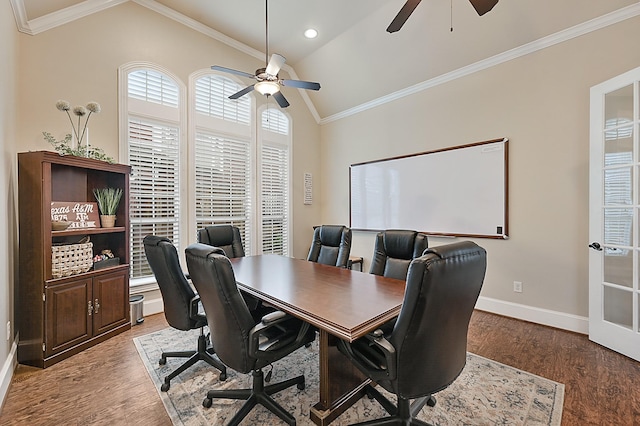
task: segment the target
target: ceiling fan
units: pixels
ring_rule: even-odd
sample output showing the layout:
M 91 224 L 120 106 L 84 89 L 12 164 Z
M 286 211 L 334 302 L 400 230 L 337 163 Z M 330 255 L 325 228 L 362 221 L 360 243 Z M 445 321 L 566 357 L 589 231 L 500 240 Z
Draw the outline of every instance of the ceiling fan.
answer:
M 404 24 L 417 6 L 422 0 L 408 0 L 404 5 L 388 27 L 386 31 L 390 33 L 394 33 L 401 29 Z M 498 2 L 498 0 L 469 0 L 477 12 L 479 16 L 481 16 L 490 11 Z
M 268 23 L 268 0 L 265 0 L 265 19 L 266 47 L 265 68 L 259 68 L 253 74 L 224 67 L 215 65 L 211 67 L 214 70 L 230 73 L 244 77 L 257 80 L 257 82 L 245 88 L 230 96 L 229 99 L 237 99 L 254 90 L 264 95 L 273 97 L 281 108 L 285 108 L 290 105 L 280 90 L 281 86 L 285 86 L 313 90 L 320 90 L 320 84 L 316 82 L 311 82 L 298 80 L 280 79 L 278 73 L 286 61 L 285 57 L 276 53 L 272 54 L 269 60 Z

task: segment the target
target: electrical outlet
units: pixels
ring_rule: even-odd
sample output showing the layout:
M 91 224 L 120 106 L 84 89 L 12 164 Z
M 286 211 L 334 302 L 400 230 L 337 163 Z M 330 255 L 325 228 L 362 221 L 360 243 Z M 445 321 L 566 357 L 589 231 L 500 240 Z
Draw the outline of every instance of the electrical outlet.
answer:
M 12 322 L 8 321 L 6 327 L 6 340 L 8 341 L 10 340 L 11 330 L 11 323 Z
M 516 292 L 521 293 L 523 290 L 523 286 L 522 282 L 516 281 L 514 281 L 513 284 L 513 291 Z

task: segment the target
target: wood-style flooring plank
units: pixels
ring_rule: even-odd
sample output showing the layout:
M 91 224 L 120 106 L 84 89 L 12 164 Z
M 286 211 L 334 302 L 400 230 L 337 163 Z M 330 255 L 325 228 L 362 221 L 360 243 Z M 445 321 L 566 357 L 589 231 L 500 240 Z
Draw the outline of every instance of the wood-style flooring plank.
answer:
M 171 422 L 138 354 L 133 341 L 134 337 L 162 329 L 168 326 L 162 314 L 145 317 L 144 323 L 44 370 L 21 365 L 16 369 L 0 418 L 0 425 L 28 425 L 32 426 L 49 425 L 147 425 L 170 426 Z
M 164 315 L 146 316 L 145 322 L 124 333 L 44 370 L 19 365 L 14 374 L 6 400 L 0 416 L 0 426 L 27 425 L 31 426 L 68 425 L 147 425 L 170 426 L 171 422 L 133 344 L 132 338 L 168 327 Z M 565 396 L 562 425 L 599 425 L 634 426 L 640 424 L 640 363 L 589 341 L 587 336 L 478 311 L 472 317 L 469 331 L 468 350 L 479 355 L 565 384 Z

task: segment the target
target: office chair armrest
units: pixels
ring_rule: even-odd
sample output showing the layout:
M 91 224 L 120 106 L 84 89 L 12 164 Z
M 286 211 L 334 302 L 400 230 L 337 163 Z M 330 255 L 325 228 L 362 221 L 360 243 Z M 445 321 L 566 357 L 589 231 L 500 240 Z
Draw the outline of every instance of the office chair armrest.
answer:
M 292 318 L 282 311 L 275 311 L 263 316 L 261 319 L 262 324 L 268 325 L 284 319 L 287 317 Z
M 338 349 L 350 359 L 358 369 L 375 381 L 380 380 L 391 380 L 395 379 L 397 374 L 396 365 L 396 352 L 393 346 L 384 336 L 383 331 L 378 329 L 351 343 L 341 340 L 338 343 Z
M 198 294 L 190 300 L 189 313 L 190 318 L 196 320 L 201 320 L 203 316 L 203 315 L 199 313 L 200 298 Z
M 249 333 L 249 352 L 251 356 L 259 359 L 276 360 L 291 352 L 291 348 L 301 346 L 309 341 L 309 324 L 298 320 L 282 311 L 274 311 L 264 316 L 259 323 L 255 325 Z M 299 326 L 295 328 L 290 325 L 291 323 L 299 322 Z M 291 322 L 287 325 L 283 323 Z

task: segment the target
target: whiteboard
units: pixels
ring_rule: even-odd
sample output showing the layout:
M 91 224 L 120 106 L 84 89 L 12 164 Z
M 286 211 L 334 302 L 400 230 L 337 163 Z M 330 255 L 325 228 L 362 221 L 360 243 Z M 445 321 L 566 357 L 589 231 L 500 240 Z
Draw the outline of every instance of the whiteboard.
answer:
M 350 227 L 354 230 L 410 229 L 432 235 L 501 238 L 508 238 L 508 139 L 505 138 L 381 160 L 350 165 Z

